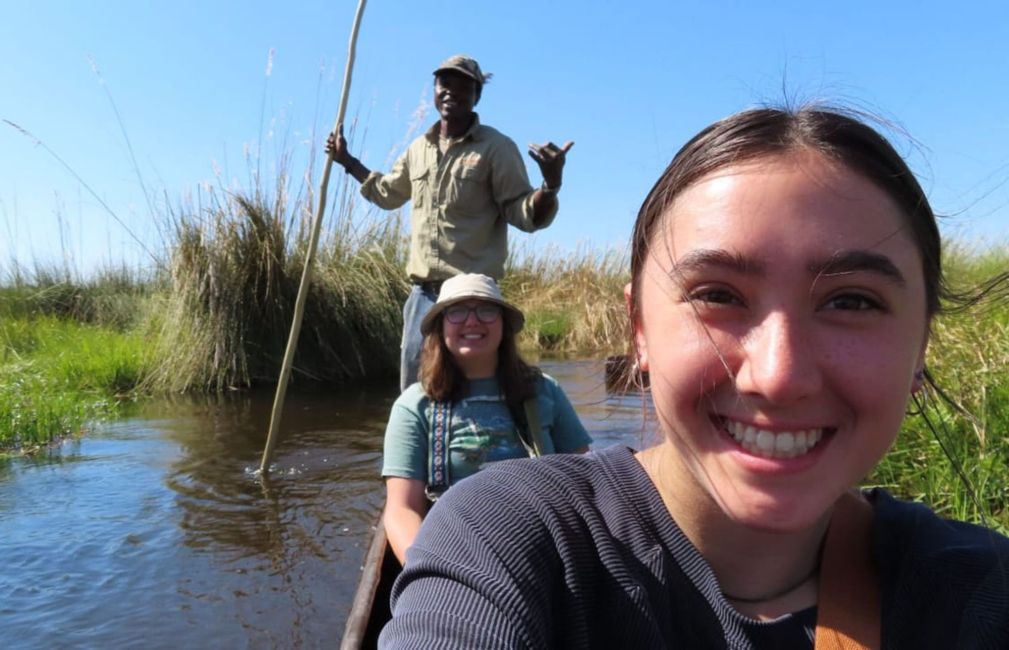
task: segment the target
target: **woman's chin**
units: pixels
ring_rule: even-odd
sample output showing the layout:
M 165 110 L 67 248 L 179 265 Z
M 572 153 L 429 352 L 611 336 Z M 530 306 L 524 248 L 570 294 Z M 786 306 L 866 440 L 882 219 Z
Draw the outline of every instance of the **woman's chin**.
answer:
M 481 349 L 461 348 L 454 355 L 457 364 L 469 378 L 493 376 L 497 368 L 497 355 L 496 350 L 485 350 Z
M 752 492 L 743 498 L 735 497 L 721 500 L 720 505 L 723 511 L 731 520 L 744 527 L 765 532 L 785 534 L 804 531 L 819 524 L 836 499 L 821 498 L 811 495 L 798 495 L 794 493 L 784 493 Z

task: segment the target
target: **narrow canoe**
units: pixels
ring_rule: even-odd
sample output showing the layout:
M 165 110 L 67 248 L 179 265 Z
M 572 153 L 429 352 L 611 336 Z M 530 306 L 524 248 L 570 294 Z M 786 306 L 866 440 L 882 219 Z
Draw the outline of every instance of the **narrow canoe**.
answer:
M 365 559 L 361 576 L 346 624 L 340 650 L 359 650 L 377 648 L 378 637 L 382 628 L 391 617 L 389 602 L 393 582 L 400 571 L 400 565 L 388 543 L 385 530 L 380 516 Z

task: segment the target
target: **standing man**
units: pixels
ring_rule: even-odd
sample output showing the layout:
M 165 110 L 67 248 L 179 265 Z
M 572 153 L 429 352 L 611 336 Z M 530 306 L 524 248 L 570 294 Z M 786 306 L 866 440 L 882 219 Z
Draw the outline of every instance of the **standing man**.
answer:
M 482 273 L 500 281 L 507 253 L 507 223 L 528 233 L 549 226 L 556 214 L 565 156 L 574 142 L 559 147 L 551 142 L 529 146 L 529 155 L 538 163 L 544 183 L 536 190 L 530 184 L 520 152 L 513 141 L 491 127 L 480 124 L 475 108 L 491 75 L 482 72 L 476 60 L 459 54 L 445 60 L 434 72 L 434 104 L 440 119 L 423 135 L 414 140 L 387 175 L 370 170 L 348 152 L 341 128 L 328 138 L 326 151 L 360 183 L 362 196 L 383 209 L 396 209 L 411 200 L 410 232 L 411 240 L 407 270 L 413 286 L 405 305 L 400 380 L 401 391 L 417 380 L 421 342 L 420 322 L 437 299 L 442 281 L 460 273 Z

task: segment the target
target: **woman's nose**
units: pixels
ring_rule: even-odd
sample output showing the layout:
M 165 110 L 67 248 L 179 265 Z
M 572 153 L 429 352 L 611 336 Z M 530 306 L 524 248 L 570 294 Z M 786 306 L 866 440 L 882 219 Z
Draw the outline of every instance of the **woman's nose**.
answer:
M 736 384 L 741 393 L 762 398 L 772 403 L 783 404 L 797 401 L 812 395 L 821 389 L 823 379 L 817 356 L 811 341 L 810 323 L 803 323 L 800 319 L 777 312 L 770 314 L 754 329 L 750 332 L 743 344 L 743 359 L 737 370 Z

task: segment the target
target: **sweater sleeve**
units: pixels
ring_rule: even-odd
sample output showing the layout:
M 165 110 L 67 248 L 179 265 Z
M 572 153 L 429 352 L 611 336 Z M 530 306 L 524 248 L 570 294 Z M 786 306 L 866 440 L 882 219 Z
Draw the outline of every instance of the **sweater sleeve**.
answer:
M 487 470 L 457 484 L 436 503 L 407 554 L 407 564 L 392 591 L 393 620 L 382 630 L 380 648 L 548 648 L 551 631 L 548 585 L 558 564 L 545 526 L 535 512 L 535 507 L 514 496 L 506 474 Z

